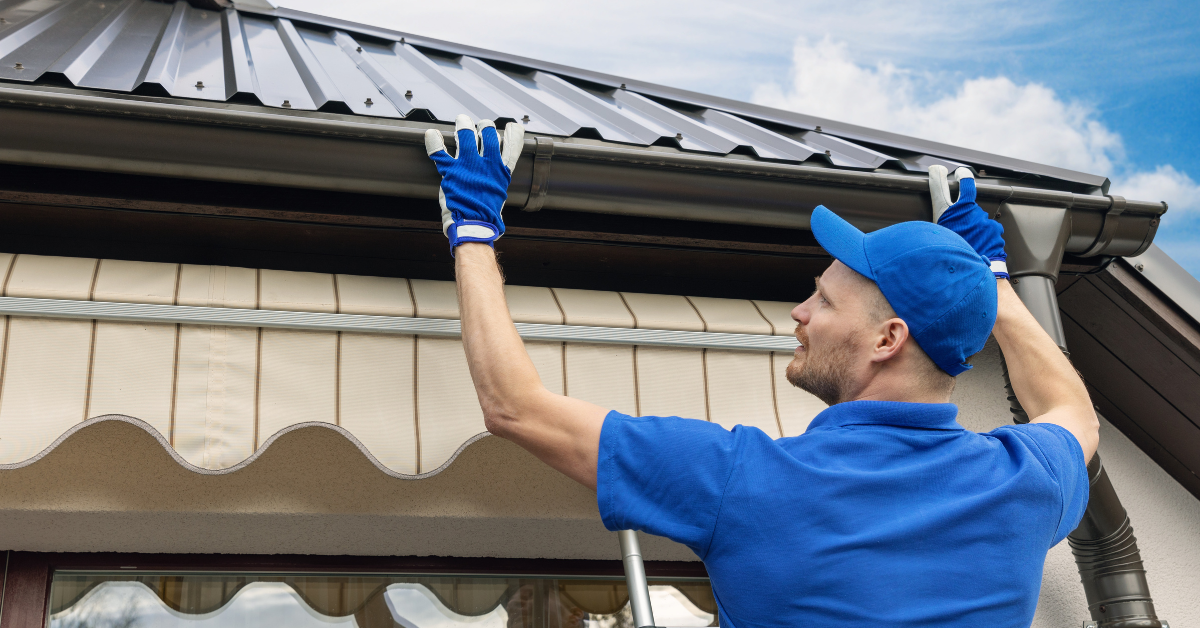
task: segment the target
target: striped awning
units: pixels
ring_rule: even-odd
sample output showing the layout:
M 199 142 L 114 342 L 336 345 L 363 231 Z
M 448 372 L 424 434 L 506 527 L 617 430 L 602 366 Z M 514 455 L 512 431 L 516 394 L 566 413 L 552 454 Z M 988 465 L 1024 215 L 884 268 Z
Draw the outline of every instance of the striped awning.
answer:
M 107 415 L 131 416 L 156 433 L 190 466 L 211 472 L 237 468 L 270 442 L 272 436 L 307 422 L 330 425 L 353 437 L 385 472 L 403 478 L 439 472 L 468 441 L 486 430 L 469 375 L 457 328 L 457 301 L 453 282 L 179 264 L 2 254 L 3 363 L 0 372 L 0 468 L 17 468 L 40 458 L 55 441 L 86 420 Z M 675 415 L 757 427 L 774 436 L 799 435 L 824 404 L 787 384 L 783 373 L 795 344 L 789 303 L 519 286 L 507 286 L 509 308 L 545 385 L 551 390 L 635 415 Z

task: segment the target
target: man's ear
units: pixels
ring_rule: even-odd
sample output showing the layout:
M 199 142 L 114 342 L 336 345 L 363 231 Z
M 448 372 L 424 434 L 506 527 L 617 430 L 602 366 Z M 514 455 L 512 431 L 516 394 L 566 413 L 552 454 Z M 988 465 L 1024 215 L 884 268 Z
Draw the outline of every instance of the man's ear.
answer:
M 900 353 L 910 337 L 909 331 L 906 323 L 901 318 L 892 318 L 882 322 L 878 328 L 875 344 L 871 358 L 873 362 L 884 362 L 895 357 Z

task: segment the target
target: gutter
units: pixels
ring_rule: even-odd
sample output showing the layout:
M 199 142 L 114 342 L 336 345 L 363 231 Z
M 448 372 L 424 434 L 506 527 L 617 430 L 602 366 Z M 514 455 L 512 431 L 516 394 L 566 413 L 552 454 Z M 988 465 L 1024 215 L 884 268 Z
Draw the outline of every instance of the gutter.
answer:
M 351 192 L 424 199 L 436 199 L 439 180 L 424 151 L 424 130 L 446 126 L 321 113 L 285 112 L 244 105 L 88 94 L 69 89 L 0 85 L 0 163 Z M 859 228 L 871 230 L 903 221 L 930 219 L 928 184 L 926 176 L 870 172 L 685 153 L 662 147 L 635 148 L 577 139 L 558 140 L 530 136 L 509 189 L 510 207 L 599 213 L 807 230 L 813 207 L 825 203 Z M 1150 245 L 1167 204 L 980 182 L 976 188 L 983 206 L 1012 205 L 1066 209 L 1070 226 L 1064 252 L 1082 255 L 1139 255 Z

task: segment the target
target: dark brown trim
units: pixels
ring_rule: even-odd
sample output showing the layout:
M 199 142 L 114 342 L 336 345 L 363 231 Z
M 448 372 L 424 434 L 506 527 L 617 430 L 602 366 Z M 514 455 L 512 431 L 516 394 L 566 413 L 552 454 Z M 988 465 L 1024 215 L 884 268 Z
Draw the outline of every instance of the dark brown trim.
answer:
M 1058 287 L 1063 326 L 1074 364 L 1080 371 L 1101 414 L 1194 496 L 1200 497 L 1200 400 L 1194 391 L 1200 390 L 1200 325 L 1181 311 L 1143 278 L 1117 262 L 1097 274 L 1062 280 Z
M 15 551 L 10 553 L 10 558 L 4 593 L 5 599 L 3 614 L 0 618 L 0 628 L 43 628 L 45 624 L 45 615 L 51 570 L 51 554 L 45 554 Z
M 384 557 L 293 555 L 166 554 L 112 553 L 47 553 L 13 552 L 13 561 L 16 566 L 19 557 L 30 564 L 40 564 L 47 570 L 46 581 L 54 570 L 197 571 L 320 573 L 437 574 L 471 574 L 533 576 L 574 576 L 623 577 L 624 572 L 621 560 L 587 560 L 441 557 Z M 645 565 L 648 577 L 667 578 L 705 578 L 708 574 L 700 561 L 647 561 Z

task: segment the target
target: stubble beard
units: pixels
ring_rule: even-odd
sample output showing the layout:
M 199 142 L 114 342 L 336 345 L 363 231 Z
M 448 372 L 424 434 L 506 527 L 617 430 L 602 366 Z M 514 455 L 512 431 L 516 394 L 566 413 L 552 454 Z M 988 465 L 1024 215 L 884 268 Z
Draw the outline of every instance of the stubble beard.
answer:
M 812 394 L 828 405 L 832 406 L 844 400 L 852 382 L 850 372 L 856 337 L 852 335 L 821 351 L 813 352 L 806 331 L 802 327 L 797 330 L 798 339 L 805 348 L 805 357 L 802 364 L 797 356 L 788 366 L 785 373 L 788 381 L 793 385 Z

